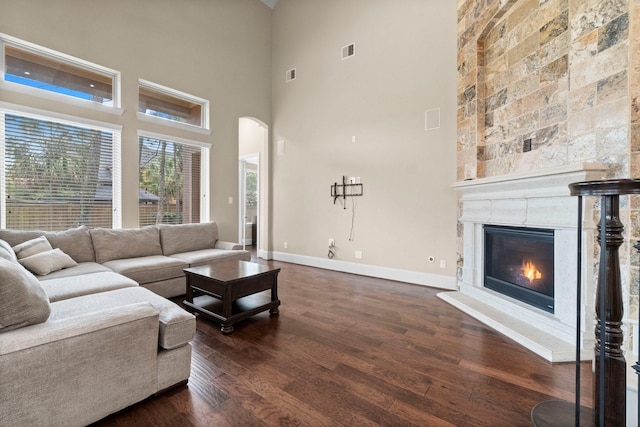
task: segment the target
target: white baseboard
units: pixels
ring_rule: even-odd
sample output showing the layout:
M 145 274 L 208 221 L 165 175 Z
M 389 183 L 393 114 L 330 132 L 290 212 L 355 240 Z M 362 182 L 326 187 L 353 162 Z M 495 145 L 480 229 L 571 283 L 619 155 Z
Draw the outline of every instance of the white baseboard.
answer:
M 264 250 L 262 249 L 258 249 L 257 253 L 257 257 L 265 260 L 269 260 L 273 259 L 273 252 Z
M 352 262 L 327 259 L 287 253 L 279 252 L 273 252 L 271 255 L 274 260 L 298 264 L 325 269 L 379 278 L 410 283 L 430 287 L 452 290 L 457 290 L 456 278 L 452 276 L 437 275 L 421 272 L 384 267 Z

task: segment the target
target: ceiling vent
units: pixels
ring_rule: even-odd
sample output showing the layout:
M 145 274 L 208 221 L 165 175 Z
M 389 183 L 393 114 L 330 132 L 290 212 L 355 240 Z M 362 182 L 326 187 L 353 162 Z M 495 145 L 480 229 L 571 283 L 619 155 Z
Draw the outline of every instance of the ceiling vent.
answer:
M 351 57 L 355 55 L 355 44 L 353 43 L 346 46 L 342 47 L 342 58 L 343 60 Z
M 425 130 L 432 130 L 440 128 L 440 107 L 435 109 L 427 110 L 425 112 Z
M 294 67 L 293 69 L 287 70 L 286 73 L 286 81 L 287 83 L 292 81 L 296 79 L 296 70 Z

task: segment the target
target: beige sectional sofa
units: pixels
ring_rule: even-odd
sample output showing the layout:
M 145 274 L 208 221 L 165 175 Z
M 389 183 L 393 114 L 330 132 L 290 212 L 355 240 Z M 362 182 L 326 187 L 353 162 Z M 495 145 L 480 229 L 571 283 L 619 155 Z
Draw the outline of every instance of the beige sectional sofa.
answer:
M 230 258 L 250 260 L 250 254 L 233 243 L 219 242 L 216 223 L 171 226 L 167 225 L 123 230 L 78 228 L 57 232 L 0 230 L 0 425 L 86 425 L 163 390 L 187 381 L 190 375 L 191 341 L 195 333 L 195 317 L 166 298 L 185 294 L 184 268 Z

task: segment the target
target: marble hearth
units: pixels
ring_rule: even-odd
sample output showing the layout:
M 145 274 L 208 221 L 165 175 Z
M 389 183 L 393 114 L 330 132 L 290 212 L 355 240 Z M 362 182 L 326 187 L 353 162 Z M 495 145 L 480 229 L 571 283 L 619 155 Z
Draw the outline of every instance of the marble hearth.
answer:
M 452 186 L 460 193 L 461 209 L 460 222 L 463 228 L 463 264 L 458 276 L 458 291 L 439 293 L 440 298 L 495 329 L 551 362 L 575 361 L 577 250 L 577 198 L 570 196 L 568 186 L 572 182 L 602 179 L 605 169 L 603 165 L 590 163 L 460 182 Z M 549 313 L 486 288 L 483 283 L 484 237 L 483 228 L 484 224 L 554 229 L 554 285 L 555 313 Z M 582 262 L 583 282 L 581 328 L 583 332 L 581 342 L 581 359 L 590 360 L 593 352 L 593 304 L 594 274 L 592 262 Z M 583 260 L 590 260 L 589 254 L 594 254 L 593 201 L 585 197 L 583 232 Z

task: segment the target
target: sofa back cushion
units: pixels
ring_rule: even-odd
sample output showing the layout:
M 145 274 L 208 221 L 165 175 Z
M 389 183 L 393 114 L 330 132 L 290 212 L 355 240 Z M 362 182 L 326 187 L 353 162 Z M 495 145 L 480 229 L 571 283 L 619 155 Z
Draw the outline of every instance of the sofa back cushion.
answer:
M 91 238 L 88 227 L 83 226 L 62 231 L 19 230 L 0 230 L 0 239 L 4 240 L 12 246 L 15 246 L 27 241 L 43 236 L 47 239 L 53 248 L 59 248 L 77 262 L 95 262 L 95 256 Z
M 0 259 L 0 333 L 6 331 L 37 323 L 41 323 L 47 320 L 50 314 L 51 310 L 48 298 L 39 280 L 20 265 L 11 261 Z
M 91 229 L 90 231 L 97 263 L 103 263 L 115 259 L 134 258 L 155 255 L 162 255 L 159 230 L 156 226 L 151 227 L 124 229 L 111 229 L 101 228 Z
M 197 250 L 214 248 L 215 244 L 218 239 L 218 231 L 216 222 L 210 222 L 208 223 L 185 224 L 175 225 L 162 225 L 159 227 L 163 254 L 168 256 L 173 254 L 193 251 Z

